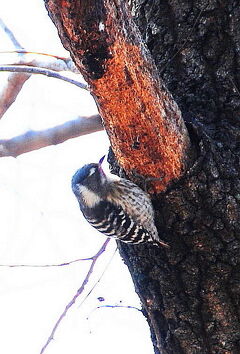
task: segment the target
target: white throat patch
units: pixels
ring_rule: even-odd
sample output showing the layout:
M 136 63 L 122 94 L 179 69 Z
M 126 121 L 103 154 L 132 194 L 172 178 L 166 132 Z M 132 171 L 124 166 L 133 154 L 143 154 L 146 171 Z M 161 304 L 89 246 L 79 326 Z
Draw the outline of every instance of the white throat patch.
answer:
M 87 207 L 91 208 L 98 204 L 101 200 L 101 198 L 94 192 L 88 189 L 86 186 L 80 185 L 79 188 L 79 192 L 80 192 L 83 199 L 83 200 L 87 206 Z

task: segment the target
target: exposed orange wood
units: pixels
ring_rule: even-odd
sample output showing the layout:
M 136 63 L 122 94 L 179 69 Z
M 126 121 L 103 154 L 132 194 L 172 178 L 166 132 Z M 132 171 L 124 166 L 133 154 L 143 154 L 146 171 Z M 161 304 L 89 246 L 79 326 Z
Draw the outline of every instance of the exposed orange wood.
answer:
M 153 182 L 155 191 L 163 191 L 171 181 L 180 177 L 184 170 L 189 144 L 189 138 L 180 111 L 172 97 L 164 86 L 158 75 L 157 70 L 147 49 L 142 42 L 140 34 L 133 21 L 123 1 L 97 0 L 74 1 L 66 0 L 46 0 L 47 6 L 65 46 L 70 52 L 76 64 L 84 76 L 97 103 L 116 157 L 121 166 L 129 175 L 133 172 L 142 176 L 159 180 Z

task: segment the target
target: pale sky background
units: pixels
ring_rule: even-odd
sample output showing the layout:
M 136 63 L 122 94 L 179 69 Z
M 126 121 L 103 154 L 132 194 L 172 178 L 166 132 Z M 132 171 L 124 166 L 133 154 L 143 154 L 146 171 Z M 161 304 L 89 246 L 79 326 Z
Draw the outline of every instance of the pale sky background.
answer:
M 16 158 L 0 158 L 0 219 L 1 223 L 0 244 L 0 264 L 54 264 L 92 256 L 98 251 L 105 238 L 87 224 L 82 216 L 70 187 L 71 175 L 85 163 L 96 162 L 107 152 L 109 143 L 105 133 L 101 132 L 68 141 L 60 145 L 50 147 L 23 155 Z M 153 350 L 147 323 L 142 314 L 135 309 L 107 308 L 96 308 L 103 305 L 126 305 L 140 308 L 139 300 L 135 293 L 129 273 L 118 254 L 114 256 L 101 281 L 82 305 L 78 306 L 101 274 L 112 257 L 116 247 L 113 239 L 107 250 L 100 258 L 90 282 L 85 291 L 68 313 L 58 329 L 54 339 L 46 350 L 45 354 L 118 354 L 127 353 L 152 354 Z M 80 262 L 65 267 L 51 268 L 16 268 L 0 267 L 0 354 L 39 354 L 58 318 L 81 284 L 90 266 L 90 262 Z M 31 129 L 45 129 L 75 118 L 79 115 L 90 115 L 96 113 L 96 107 L 89 94 L 74 86 L 58 80 L 34 75 L 26 84 L 14 104 L 0 121 L 0 139 L 15 136 Z M 1 18 L 14 33 L 18 40 L 27 50 L 67 56 L 67 52 L 63 49 L 54 26 L 48 17 L 42 0 L 11 0 L 0 4 Z M 14 49 L 7 36 L 0 29 L 0 51 Z M 0 89 L 7 78 L 7 74 L 0 73 Z M 7 59 L 0 53 L 0 63 Z M 98 297 L 102 297 L 106 300 L 100 303 Z

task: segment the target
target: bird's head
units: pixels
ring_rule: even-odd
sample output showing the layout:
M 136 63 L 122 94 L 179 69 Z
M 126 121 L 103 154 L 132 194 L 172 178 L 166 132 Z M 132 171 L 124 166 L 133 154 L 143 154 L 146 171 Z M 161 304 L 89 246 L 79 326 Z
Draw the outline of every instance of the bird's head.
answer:
M 107 181 L 107 178 L 102 168 L 102 164 L 104 157 L 100 159 L 99 163 L 93 163 L 85 165 L 77 171 L 72 178 L 72 189 L 78 200 L 81 199 L 89 206 L 93 206 L 102 199 L 103 195 L 105 191 L 105 185 Z

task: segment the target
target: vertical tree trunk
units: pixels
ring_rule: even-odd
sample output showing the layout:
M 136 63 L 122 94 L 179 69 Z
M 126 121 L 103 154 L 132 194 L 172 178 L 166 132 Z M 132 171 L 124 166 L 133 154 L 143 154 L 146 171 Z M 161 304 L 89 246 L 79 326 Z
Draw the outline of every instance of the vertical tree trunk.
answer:
M 240 347 L 240 193 L 239 164 L 240 132 L 239 128 L 240 106 L 240 53 L 238 49 L 240 44 L 240 1 L 174 1 L 156 0 L 154 1 L 133 1 L 136 19 L 164 81 L 176 100 L 188 124 L 189 132 L 197 154 L 195 162 L 186 175 L 166 192 L 155 196 L 156 221 L 160 235 L 169 241 L 171 248 L 165 255 L 161 249 L 157 252 L 145 247 L 134 247 L 119 245 L 121 253 L 130 270 L 137 291 L 142 301 L 150 326 L 156 353 L 240 353 Z
M 198 1 L 182 0 L 132 0 L 131 5 L 136 21 L 157 65 L 158 70 L 180 108 L 187 124 L 195 157 L 194 162 L 182 177 L 169 187 L 167 191 L 155 195 L 153 200 L 156 213 L 156 222 L 160 237 L 167 240 L 171 247 L 167 250 L 146 245 L 131 246 L 119 244 L 121 254 L 130 271 L 134 283 L 150 326 L 155 353 L 240 353 L 240 347 L 240 198 L 239 157 L 240 141 L 239 124 L 240 102 L 239 83 L 240 39 L 240 5 L 238 0 Z M 81 55 L 81 48 L 73 44 L 79 34 L 65 13 L 61 18 L 61 26 L 72 39 L 64 39 L 73 56 Z M 71 4 L 83 5 L 80 0 L 71 1 L 45 0 L 48 5 L 57 1 L 67 10 Z M 59 23 L 58 7 L 49 9 L 56 14 L 54 21 Z M 102 6 L 106 1 L 97 1 Z M 74 17 L 76 13 L 72 11 L 70 16 Z M 120 1 L 113 0 L 114 5 Z M 79 67 L 84 63 L 79 62 Z

